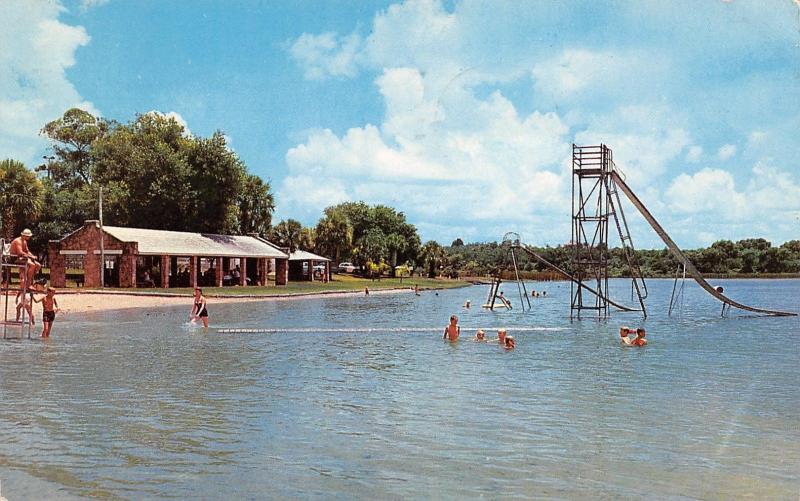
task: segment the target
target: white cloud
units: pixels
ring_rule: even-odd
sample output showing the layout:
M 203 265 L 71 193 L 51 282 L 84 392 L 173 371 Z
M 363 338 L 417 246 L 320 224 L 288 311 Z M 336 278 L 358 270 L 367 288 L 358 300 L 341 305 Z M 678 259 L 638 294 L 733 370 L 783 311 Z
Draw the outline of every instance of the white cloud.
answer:
M 671 210 L 686 213 L 711 212 L 722 218 L 738 217 L 745 211 L 747 204 L 746 197 L 736 190 L 733 176 L 725 170 L 705 168 L 692 175 L 682 174 L 676 177 L 667 189 L 665 196 Z
M 351 77 L 355 75 L 357 70 L 357 56 L 361 48 L 361 39 L 356 33 L 340 38 L 336 33 L 327 32 L 319 35 L 304 33 L 292 44 L 289 50 L 292 57 L 304 68 L 306 78 L 314 80 L 322 79 L 329 76 L 336 77 Z
M 85 11 L 94 8 L 102 6 L 108 3 L 110 0 L 81 0 L 81 4 L 80 6 L 81 10 Z
M 717 153 L 717 157 L 721 160 L 725 161 L 731 158 L 736 154 L 737 148 L 735 145 L 730 144 L 726 144 L 719 148 Z
M 66 76 L 66 70 L 75 64 L 75 53 L 79 47 L 87 45 L 91 39 L 83 27 L 64 24 L 57 19 L 64 8 L 57 2 L 33 2 L 12 1 L 0 3 L 0 17 L 3 27 L 0 31 L 0 46 L 2 50 L 0 57 L 0 150 L 4 155 L 31 164 L 35 162 L 48 143 L 39 134 L 40 129 L 48 122 L 59 117 L 69 108 L 76 106 L 98 115 L 93 105 L 82 98 Z
M 686 157 L 686 161 L 692 163 L 698 163 L 703 153 L 703 148 L 699 146 L 695 145 L 689 148 Z

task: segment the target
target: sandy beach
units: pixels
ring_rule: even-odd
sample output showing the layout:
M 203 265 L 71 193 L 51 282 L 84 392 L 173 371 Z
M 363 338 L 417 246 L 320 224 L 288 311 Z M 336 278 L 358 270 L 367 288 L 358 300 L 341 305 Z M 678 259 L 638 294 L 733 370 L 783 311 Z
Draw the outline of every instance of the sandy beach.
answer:
M 187 310 L 192 306 L 192 297 L 187 295 L 175 295 L 144 293 L 105 292 L 88 292 L 72 293 L 58 293 L 56 297 L 60 309 L 67 313 L 81 313 L 88 312 L 144 308 L 148 309 L 175 306 L 186 306 Z M 249 296 L 205 296 L 210 304 L 215 304 L 268 301 L 297 300 L 317 296 L 340 296 L 365 295 L 360 291 L 328 291 L 324 292 L 277 295 Z M 370 294 L 385 294 L 411 292 L 407 287 L 398 289 L 370 290 Z

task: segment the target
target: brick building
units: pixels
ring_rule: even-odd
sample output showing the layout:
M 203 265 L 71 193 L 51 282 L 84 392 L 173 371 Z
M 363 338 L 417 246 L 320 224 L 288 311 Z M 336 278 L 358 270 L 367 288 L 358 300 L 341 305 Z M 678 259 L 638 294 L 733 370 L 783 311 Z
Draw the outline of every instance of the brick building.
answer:
M 285 285 L 288 280 L 288 254 L 269 242 L 256 236 L 240 236 L 207 234 L 106 226 L 101 231 L 99 221 L 89 220 L 83 226 L 60 240 L 50 241 L 48 246 L 51 282 L 54 287 L 66 287 L 67 269 L 72 270 L 69 276 L 81 278 L 86 287 L 99 287 L 101 283 L 101 260 L 100 239 L 102 235 L 105 260 L 105 285 L 111 287 L 174 287 L 267 285 L 270 273 L 275 273 L 275 285 Z

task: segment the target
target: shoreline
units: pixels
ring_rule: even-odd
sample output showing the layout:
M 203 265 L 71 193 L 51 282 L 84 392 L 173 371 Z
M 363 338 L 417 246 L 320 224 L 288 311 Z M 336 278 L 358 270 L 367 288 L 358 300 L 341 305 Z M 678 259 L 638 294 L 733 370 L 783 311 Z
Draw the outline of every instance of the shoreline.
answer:
M 193 296 L 187 294 L 142 292 L 98 291 L 60 291 L 56 296 L 61 311 L 65 313 L 76 313 L 103 312 L 132 309 L 159 308 L 178 306 L 191 306 Z M 330 291 L 304 292 L 280 294 L 205 295 L 211 304 L 243 303 L 288 300 L 295 300 L 312 297 L 340 297 L 365 295 L 363 291 L 343 290 L 332 290 Z M 404 292 L 413 293 L 413 288 L 405 287 L 391 288 L 370 290 L 370 295 L 391 294 L 398 294 Z M 421 288 L 420 291 L 431 290 L 438 290 L 438 288 Z

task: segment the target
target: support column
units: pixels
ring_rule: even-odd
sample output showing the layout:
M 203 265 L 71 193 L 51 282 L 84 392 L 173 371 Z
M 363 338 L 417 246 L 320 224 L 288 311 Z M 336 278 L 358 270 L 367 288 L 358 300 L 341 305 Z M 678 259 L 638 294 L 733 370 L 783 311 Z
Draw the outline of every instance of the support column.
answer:
M 241 256 L 240 261 L 240 274 L 239 285 L 241 286 L 245 286 L 246 284 L 247 268 L 247 258 Z
M 49 250 L 50 278 L 50 284 L 54 287 L 66 287 L 66 280 L 65 257 L 59 253 L 59 248 L 51 243 Z
M 161 286 L 163 288 L 169 288 L 170 263 L 170 257 L 166 255 L 160 256 Z
M 288 281 L 288 259 L 276 259 L 275 262 L 276 267 L 275 272 L 275 279 L 276 285 L 287 285 Z
M 260 286 L 265 286 L 267 283 L 267 264 L 268 260 L 265 258 L 259 258 L 257 262 L 258 262 L 258 280 Z
M 222 257 L 216 257 L 215 260 L 215 267 L 216 271 L 215 280 L 215 287 L 223 287 L 223 279 L 224 275 L 223 266 L 223 261 Z
M 190 256 L 190 287 L 195 288 L 197 287 L 198 263 L 198 256 Z

